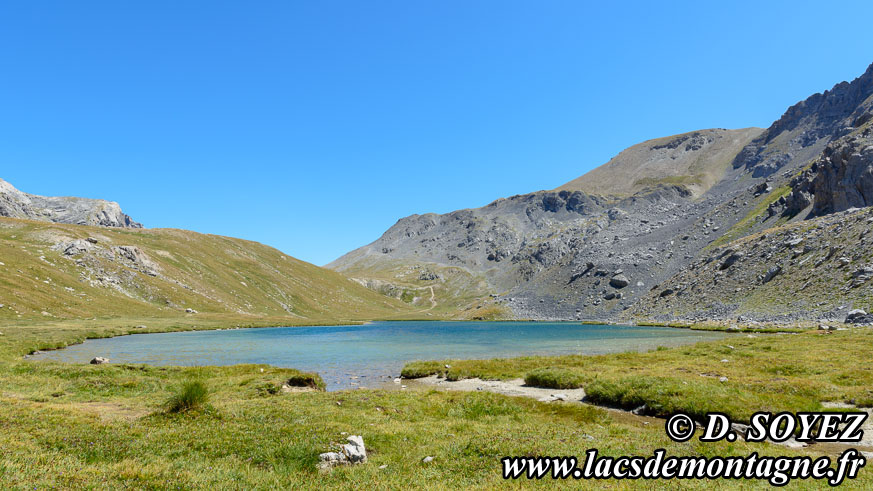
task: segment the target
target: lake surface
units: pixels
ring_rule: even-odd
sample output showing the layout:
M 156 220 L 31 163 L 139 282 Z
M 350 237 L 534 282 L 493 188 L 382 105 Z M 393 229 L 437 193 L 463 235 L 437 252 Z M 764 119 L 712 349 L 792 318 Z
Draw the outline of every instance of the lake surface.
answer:
M 642 351 L 661 346 L 673 346 L 725 337 L 724 333 L 669 328 L 592 325 L 564 322 L 465 322 L 406 321 L 402 322 L 377 322 L 354 326 L 287 327 L 143 334 L 91 340 L 64 349 L 35 355 L 31 360 L 51 360 L 74 363 L 86 363 L 96 356 L 108 357 L 112 363 L 195 366 L 253 363 L 293 368 L 320 373 L 330 390 L 364 387 L 376 387 L 397 376 L 406 361 L 453 358 L 480 359 L 534 355 L 591 354 L 627 351 Z

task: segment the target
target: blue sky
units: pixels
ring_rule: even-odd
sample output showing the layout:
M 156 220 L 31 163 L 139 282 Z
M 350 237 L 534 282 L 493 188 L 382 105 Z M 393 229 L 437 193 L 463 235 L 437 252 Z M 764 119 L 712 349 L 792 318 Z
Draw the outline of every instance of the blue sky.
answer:
M 499 197 L 556 187 L 601 164 L 626 147 L 644 140 L 702 128 L 767 126 L 791 104 L 861 74 L 873 60 L 873 2 L 725 2 L 441 1 L 306 1 L 211 2 L 22 1 L 0 3 L 0 176 L 25 191 L 45 195 L 74 195 L 117 200 L 128 214 L 150 227 L 174 227 L 257 240 L 319 265 L 374 239 L 405 215 L 481 206 Z

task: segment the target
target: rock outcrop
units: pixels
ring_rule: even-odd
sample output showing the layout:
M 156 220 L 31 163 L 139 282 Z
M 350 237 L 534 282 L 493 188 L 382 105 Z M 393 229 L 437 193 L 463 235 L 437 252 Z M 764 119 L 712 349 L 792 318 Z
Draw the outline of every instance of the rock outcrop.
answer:
M 61 223 L 110 227 L 142 228 L 142 224 L 135 222 L 127 215 L 123 213 L 118 203 L 103 200 L 72 197 L 46 197 L 25 193 L 20 191 L 4 180 L 0 179 L 0 216 L 29 219 Z

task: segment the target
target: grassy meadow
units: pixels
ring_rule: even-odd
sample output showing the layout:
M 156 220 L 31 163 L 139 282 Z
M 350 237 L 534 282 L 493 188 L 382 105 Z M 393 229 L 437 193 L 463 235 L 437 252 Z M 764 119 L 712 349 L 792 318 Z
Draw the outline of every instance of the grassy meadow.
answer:
M 583 455 L 587 448 L 597 448 L 603 455 L 645 455 L 664 447 L 670 455 L 745 455 L 755 451 L 771 455 L 817 454 L 816 449 L 792 450 L 767 444 L 670 442 L 658 420 L 627 419 L 623 414 L 576 403 L 545 403 L 484 392 L 463 393 L 432 390 L 367 389 L 337 392 L 313 390 L 281 391 L 288 380 L 313 379 L 295 370 L 259 365 L 220 367 L 157 367 L 138 365 L 81 365 L 26 361 L 21 356 L 36 348 L 62 346 L 81 339 L 135 332 L 144 319 L 105 321 L 68 321 L 57 325 L 2 326 L 0 340 L 0 483 L 7 488 L 278 488 L 422 487 L 431 489 L 600 485 L 611 488 L 635 487 L 635 482 L 502 481 L 499 458 L 511 455 Z M 755 407 L 817 408 L 816 400 L 842 400 L 869 395 L 870 362 L 861 355 L 873 340 L 871 334 L 861 330 L 827 335 L 760 335 L 759 339 L 740 334 L 718 341 L 639 354 L 450 362 L 449 379 L 476 376 L 500 379 L 529 376 L 534 384 L 579 386 L 612 398 L 626 397 L 655 407 L 667 403 L 682 409 L 708 408 L 717 403 L 737 415 Z M 349 433 L 362 435 L 369 451 L 368 464 L 322 471 L 317 468 L 318 453 L 335 450 Z M 217 317 L 159 322 L 146 328 L 155 331 L 231 327 L 243 320 Z M 439 372 L 445 361 L 409 364 L 403 372 L 410 376 Z M 764 487 L 764 483 L 723 482 L 720 487 Z M 726 374 L 731 379 L 723 384 L 697 372 Z M 861 479 L 846 485 L 862 488 L 873 484 L 862 470 Z M 683 481 L 681 487 L 704 488 L 714 483 Z M 202 397 L 185 392 L 192 383 L 202 387 Z M 189 407 L 177 407 L 181 395 L 197 401 Z M 816 488 L 815 482 L 796 482 L 793 487 Z M 845 363 L 833 364 L 838 346 Z M 696 384 L 678 388 L 684 380 Z M 434 462 L 421 463 L 429 455 Z

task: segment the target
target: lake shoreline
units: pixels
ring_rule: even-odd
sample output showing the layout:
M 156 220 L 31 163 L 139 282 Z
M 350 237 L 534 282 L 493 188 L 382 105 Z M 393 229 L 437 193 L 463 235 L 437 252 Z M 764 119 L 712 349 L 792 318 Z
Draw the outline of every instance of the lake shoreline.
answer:
M 240 327 L 152 332 L 153 336 L 119 336 L 91 339 L 54 350 L 39 350 L 24 356 L 27 361 L 74 363 L 86 363 L 99 356 L 117 364 L 167 366 L 224 366 L 240 364 L 257 364 L 297 369 L 322 374 L 331 391 L 355 388 L 395 378 L 407 362 L 447 358 L 478 360 L 532 356 L 583 355 L 629 352 L 642 352 L 656 348 L 683 345 L 724 337 L 725 333 L 694 332 L 647 326 L 596 325 L 560 322 L 450 322 L 430 321 L 378 322 L 363 324 L 344 323 L 331 326 L 291 326 L 246 328 Z

